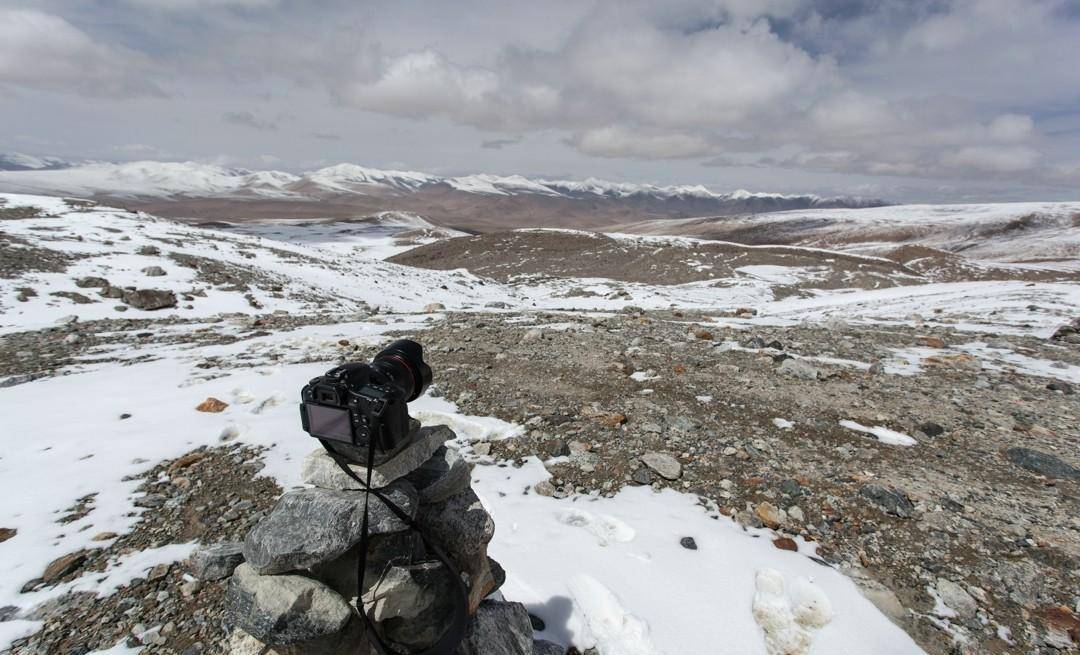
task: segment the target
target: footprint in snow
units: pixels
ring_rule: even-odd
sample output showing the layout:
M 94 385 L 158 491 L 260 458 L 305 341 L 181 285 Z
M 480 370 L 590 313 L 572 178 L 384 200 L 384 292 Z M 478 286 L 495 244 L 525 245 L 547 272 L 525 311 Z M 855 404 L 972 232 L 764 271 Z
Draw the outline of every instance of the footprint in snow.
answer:
M 262 401 L 254 408 L 250 411 L 257 415 L 262 413 L 267 410 L 280 405 L 285 399 L 284 395 L 280 393 L 274 393 L 274 394 L 266 398 Z
M 659 655 L 649 636 L 649 626 L 645 621 L 627 611 L 613 592 L 596 579 L 588 575 L 580 574 L 568 580 L 567 585 L 576 609 L 581 616 L 588 633 L 601 653 L 616 653 L 620 655 Z
M 557 520 L 566 525 L 581 528 L 592 534 L 597 538 L 599 545 L 604 546 L 617 542 L 629 542 L 635 538 L 636 532 L 631 526 L 616 518 L 605 515 L 597 515 L 584 510 L 573 508 L 561 510 L 557 516 Z
M 830 601 L 821 589 L 805 578 L 797 578 L 787 592 L 783 574 L 774 569 L 760 569 L 756 576 L 756 591 L 753 602 L 752 612 L 755 620 L 763 630 L 767 654 L 772 655 L 808 655 L 813 641 L 811 630 L 822 628 L 832 620 L 833 613 Z

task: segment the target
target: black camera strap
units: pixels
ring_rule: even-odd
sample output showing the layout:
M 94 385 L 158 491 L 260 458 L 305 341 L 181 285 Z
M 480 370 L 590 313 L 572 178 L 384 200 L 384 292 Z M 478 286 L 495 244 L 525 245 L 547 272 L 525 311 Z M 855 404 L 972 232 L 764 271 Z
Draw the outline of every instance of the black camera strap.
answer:
M 469 596 L 458 567 L 447 557 L 443 550 L 421 525 L 378 489 L 371 486 L 375 455 L 375 439 L 369 438 L 366 480 L 362 480 L 350 467 L 347 460 L 330 448 L 324 440 L 320 440 L 329 455 L 346 475 L 361 485 L 365 493 L 365 505 L 363 510 L 361 539 L 358 545 L 357 595 L 355 603 L 356 609 L 365 622 L 371 643 L 381 655 L 398 655 L 398 651 L 386 643 L 378 633 L 374 620 L 365 610 L 363 600 L 364 580 L 366 568 L 369 534 L 369 505 L 371 496 L 375 497 L 422 539 L 427 551 L 446 567 L 454 583 L 457 600 L 454 604 L 451 627 L 428 649 L 411 655 L 453 655 L 465 635 L 469 618 L 468 610 Z

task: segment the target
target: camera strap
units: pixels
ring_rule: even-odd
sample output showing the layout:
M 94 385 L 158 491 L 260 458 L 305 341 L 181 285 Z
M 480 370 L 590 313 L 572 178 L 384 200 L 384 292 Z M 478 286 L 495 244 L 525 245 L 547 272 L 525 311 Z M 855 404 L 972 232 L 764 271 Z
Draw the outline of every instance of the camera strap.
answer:
M 398 651 L 386 643 L 376 629 L 375 622 L 364 608 L 363 595 L 369 536 L 369 505 L 372 495 L 376 498 L 421 538 L 427 551 L 446 567 L 454 583 L 457 600 L 453 606 L 453 614 L 451 626 L 432 647 L 413 655 L 453 655 L 465 635 L 469 618 L 468 610 L 469 602 L 468 593 L 458 568 L 446 555 L 443 550 L 421 525 L 378 489 L 371 488 L 375 454 L 375 440 L 369 438 L 366 480 L 361 479 L 349 466 L 347 461 L 340 455 L 332 450 L 324 440 L 320 439 L 326 451 L 344 473 L 362 486 L 365 493 L 365 505 L 363 510 L 361 539 L 358 545 L 357 595 L 355 603 L 356 609 L 365 622 L 371 645 L 382 655 L 397 655 Z

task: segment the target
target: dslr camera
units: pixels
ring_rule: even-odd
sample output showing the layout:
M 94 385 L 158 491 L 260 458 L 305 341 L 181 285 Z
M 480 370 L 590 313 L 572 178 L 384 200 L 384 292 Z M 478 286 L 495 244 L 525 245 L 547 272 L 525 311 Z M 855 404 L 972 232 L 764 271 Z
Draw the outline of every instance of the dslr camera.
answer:
M 398 340 L 377 354 L 371 363 L 349 363 L 339 366 L 312 380 L 303 388 L 300 409 L 303 429 L 311 436 L 320 440 L 326 448 L 349 460 L 367 466 L 369 453 L 373 452 L 372 464 L 378 465 L 391 459 L 408 445 L 415 430 L 406 405 L 421 395 L 432 381 L 432 370 L 423 360 L 422 345 L 410 340 Z

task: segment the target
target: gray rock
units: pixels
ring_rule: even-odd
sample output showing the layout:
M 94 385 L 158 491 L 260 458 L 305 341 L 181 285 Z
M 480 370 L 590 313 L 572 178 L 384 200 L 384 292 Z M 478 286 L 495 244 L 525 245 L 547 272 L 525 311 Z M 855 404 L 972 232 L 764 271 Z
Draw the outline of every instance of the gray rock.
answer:
M 643 467 L 635 470 L 631 475 L 631 480 L 637 484 L 642 485 L 646 485 L 651 484 L 652 479 L 648 467 Z
M 383 628 L 387 638 L 412 650 L 420 650 L 431 647 L 449 628 L 453 618 L 454 582 L 445 566 L 437 562 L 426 562 L 405 567 L 394 567 L 388 570 L 365 596 L 365 605 Z
M 149 277 L 153 277 L 166 276 L 167 272 L 163 268 L 159 266 L 150 266 L 143 269 L 142 268 L 142 272 Z
M 297 570 L 330 561 L 344 554 L 360 541 L 365 497 L 364 492 L 316 489 L 305 489 L 287 493 L 247 536 L 244 546 L 244 557 L 259 574 L 271 574 Z M 369 534 L 376 535 L 406 530 L 407 526 L 376 498 L 371 496 Z M 414 515 L 417 504 L 415 491 L 408 483 L 398 482 L 384 491 L 388 499 L 410 515 Z
M 811 380 L 816 380 L 822 377 L 821 372 L 818 368 L 810 364 L 804 360 L 791 358 L 784 360 L 777 369 L 781 374 L 800 379 Z
M 391 459 L 376 466 L 372 471 L 372 487 L 379 490 L 417 469 L 427 462 L 446 440 L 455 438 L 454 433 L 445 425 L 420 428 L 411 444 Z M 305 459 L 302 468 L 302 478 L 304 482 L 324 489 L 345 490 L 363 489 L 363 486 L 344 473 L 324 449 L 320 448 L 310 453 Z M 366 480 L 367 467 L 357 464 L 350 464 L 349 468 L 362 480 Z
M 412 530 L 388 534 L 376 535 L 369 537 L 364 580 L 365 593 L 377 582 L 384 571 L 395 565 L 405 566 L 415 561 L 422 551 L 418 549 L 419 538 Z M 357 582 L 359 547 L 354 547 L 343 555 L 333 560 L 312 566 L 308 570 L 311 576 L 328 585 L 352 603 L 357 597 Z
M 486 554 L 486 548 L 494 533 L 494 523 L 471 488 L 441 503 L 421 506 L 417 520 L 428 529 L 430 536 L 444 551 L 447 556 L 468 579 L 470 609 L 477 607 L 482 599 L 500 584 Z
M 124 291 L 122 298 L 123 302 L 138 309 L 147 310 L 157 310 L 176 306 L 177 302 L 176 296 L 172 291 L 152 289 L 137 289 L 139 290 Z
M 488 600 L 480 604 L 470 623 L 459 650 L 460 655 L 534 655 L 533 630 L 527 612 L 523 604 Z
M 1022 447 L 1016 447 L 1007 449 L 1006 456 L 1009 461 L 1016 465 L 1033 472 L 1053 478 L 1080 479 L 1080 470 L 1070 465 L 1053 455 L 1044 452 Z
M 485 555 L 487 546 L 494 534 L 494 523 L 471 488 L 462 493 L 454 496 L 444 502 L 421 507 L 417 520 L 428 529 L 430 534 L 444 549 L 457 566 L 463 570 L 468 570 L 478 557 Z
M 945 428 L 937 423 L 928 421 L 920 424 L 917 429 L 928 437 L 935 437 L 945 433 Z
M 438 503 L 463 492 L 470 486 L 470 469 L 456 448 L 441 445 L 431 457 L 414 471 L 404 478 L 417 489 L 421 503 Z
M 678 479 L 681 475 L 681 465 L 678 460 L 668 454 L 657 452 L 648 452 L 642 456 L 641 461 L 650 469 L 665 479 L 672 480 Z
M 533 655 L 566 655 L 567 651 L 566 647 L 547 640 L 535 640 L 533 643 Z
M 194 552 L 190 561 L 192 574 L 201 581 L 211 581 L 223 579 L 231 575 L 237 567 L 244 561 L 243 544 L 239 542 L 223 542 L 202 547 Z
M 914 512 L 914 506 L 905 494 L 901 491 L 886 488 L 879 485 L 867 484 L 860 489 L 860 494 L 873 502 L 887 513 L 902 518 L 910 518 Z
M 960 585 L 950 580 L 943 578 L 938 578 L 935 587 L 943 603 L 958 613 L 960 617 L 968 619 L 975 617 L 978 609 L 978 605 L 975 599 Z
M 230 580 L 225 600 L 225 607 L 229 622 L 264 643 L 273 645 L 282 644 L 294 644 L 334 635 L 344 631 L 354 613 L 343 598 L 325 585 L 315 580 L 295 575 L 261 576 L 246 564 L 241 564 Z
M 109 286 L 109 282 L 105 278 L 89 276 L 79 278 L 75 281 L 75 285 L 80 288 L 104 288 Z

